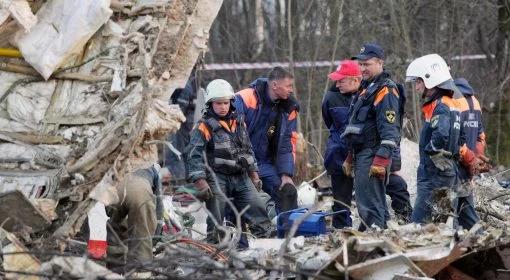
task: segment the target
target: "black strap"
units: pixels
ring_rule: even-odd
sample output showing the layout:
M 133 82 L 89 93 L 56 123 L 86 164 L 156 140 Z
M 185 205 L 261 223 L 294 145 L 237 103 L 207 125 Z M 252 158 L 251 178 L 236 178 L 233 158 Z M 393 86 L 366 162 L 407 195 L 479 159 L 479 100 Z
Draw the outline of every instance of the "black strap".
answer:
M 471 96 L 465 96 L 466 99 L 469 106 L 470 112 L 474 112 L 474 106 L 473 97 Z

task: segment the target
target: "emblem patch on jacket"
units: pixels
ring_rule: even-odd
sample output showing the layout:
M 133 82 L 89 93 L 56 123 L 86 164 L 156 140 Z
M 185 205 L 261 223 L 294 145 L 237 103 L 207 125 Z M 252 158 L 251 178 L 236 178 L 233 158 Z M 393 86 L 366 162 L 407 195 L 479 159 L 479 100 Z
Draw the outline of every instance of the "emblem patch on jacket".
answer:
M 433 117 L 432 116 L 431 123 L 431 127 L 434 128 L 437 126 L 439 120 L 439 116 L 437 115 Z
M 385 112 L 386 118 L 389 123 L 394 123 L 395 121 L 396 116 L 395 111 L 389 110 Z

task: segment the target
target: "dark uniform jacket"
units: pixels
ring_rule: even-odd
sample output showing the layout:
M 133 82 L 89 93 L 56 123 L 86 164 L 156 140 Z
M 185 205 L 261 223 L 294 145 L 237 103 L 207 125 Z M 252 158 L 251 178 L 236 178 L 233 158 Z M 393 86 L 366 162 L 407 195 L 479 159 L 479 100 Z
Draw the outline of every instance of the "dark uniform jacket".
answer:
M 236 100 L 235 105 L 237 111 L 245 116 L 245 120 L 251 142 L 254 148 L 254 154 L 259 165 L 266 164 L 272 164 L 276 169 L 279 176 L 284 175 L 293 176 L 295 171 L 295 157 L 297 138 L 297 116 L 299 109 L 299 104 L 295 98 L 291 97 L 286 100 L 271 101 L 268 92 L 268 82 L 266 78 L 259 78 L 251 83 L 249 88 L 242 90 L 236 94 Z
M 460 123 L 460 113 L 458 109 L 456 101 L 451 97 L 443 94 L 442 90 L 438 92 L 423 105 L 422 109 L 425 119 L 425 123 L 421 131 L 419 144 L 420 164 L 424 165 L 427 174 L 436 174 L 448 176 L 453 176 L 457 174 L 456 170 L 447 170 L 441 171 L 436 168 L 430 157 L 442 151 L 446 151 L 452 154 L 452 159 L 458 159 L 459 155 L 459 146 L 461 142 L 460 135 L 461 130 Z M 418 174 L 418 176 L 426 176 L 426 174 Z
M 349 120 L 349 116 L 348 112 L 352 101 L 356 93 L 352 93 L 342 94 L 334 84 L 326 93 L 322 102 L 322 115 L 324 123 L 329 130 L 329 135 L 324 156 L 324 165 L 329 174 L 343 174 L 342 165 L 348 153 L 348 148 L 346 140 L 347 139 L 341 138 L 341 134 L 344 132 Z
M 237 114 L 234 109 L 224 118 L 218 117 L 211 109 L 207 109 L 202 118 L 191 132 L 190 149 L 188 158 L 189 178 L 192 182 L 207 177 L 207 170 L 205 165 L 204 150 L 206 155 L 208 164 L 215 172 L 228 175 L 240 175 L 246 172 L 258 171 L 256 162 L 243 118 L 243 115 Z
M 343 135 L 347 140 L 350 146 L 355 152 L 367 148 L 371 148 L 376 149 L 376 155 L 385 158 L 391 158 L 396 148 L 400 142 L 400 129 L 401 131 L 399 93 L 397 84 L 390 79 L 390 75 L 385 71 L 367 85 L 356 98 L 350 109 L 350 116 L 349 123 Z

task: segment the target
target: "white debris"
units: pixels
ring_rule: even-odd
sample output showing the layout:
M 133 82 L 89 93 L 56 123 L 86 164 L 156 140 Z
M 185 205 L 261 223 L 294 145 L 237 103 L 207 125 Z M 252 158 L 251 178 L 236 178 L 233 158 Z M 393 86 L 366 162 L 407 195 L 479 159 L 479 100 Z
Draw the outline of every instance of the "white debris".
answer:
M 16 34 L 15 41 L 25 60 L 29 63 L 47 80 L 54 71 L 63 65 L 65 65 L 72 56 L 79 55 L 83 47 L 92 36 L 110 17 L 112 13 L 109 0 L 72 1 L 64 0 L 53 0 L 45 3 L 37 13 L 38 23 L 31 29 L 29 33 L 19 32 Z
M 413 205 L 416 198 L 417 191 L 416 187 L 417 181 L 416 179 L 419 162 L 419 149 L 418 144 L 404 137 L 401 141 L 401 147 L 402 169 L 398 172 L 407 183 L 409 193 L 411 197 L 411 205 Z
M 31 29 L 37 22 L 37 17 L 33 14 L 27 1 L 25 0 L 0 0 L 0 25 L 8 17 L 5 17 L 9 15 L 16 20 L 19 25 L 23 27 L 25 33 L 28 33 Z
M 52 275 L 56 272 L 62 273 L 64 272 L 74 278 L 75 277 L 82 279 L 90 280 L 97 279 L 125 279 L 120 275 L 112 272 L 103 266 L 97 264 L 91 260 L 86 258 L 78 257 L 53 257 L 51 260 L 40 265 L 40 272 L 46 273 Z

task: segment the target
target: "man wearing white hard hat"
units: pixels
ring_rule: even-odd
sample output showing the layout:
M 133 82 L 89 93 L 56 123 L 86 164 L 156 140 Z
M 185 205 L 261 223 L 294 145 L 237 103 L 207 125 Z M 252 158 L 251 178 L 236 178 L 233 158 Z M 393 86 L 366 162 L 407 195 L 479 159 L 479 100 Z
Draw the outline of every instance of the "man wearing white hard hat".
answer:
M 206 109 L 202 117 L 192 131 L 190 138 L 190 150 L 187 161 L 189 170 L 189 178 L 199 193 L 198 197 L 205 201 L 208 209 L 218 223 L 222 225 L 225 213 L 227 199 L 231 199 L 238 211 L 242 211 L 247 205 L 249 208 L 242 217 L 249 222 L 253 234 L 257 236 L 265 235 L 271 227 L 271 223 L 266 213 L 265 206 L 260 199 L 257 190 L 261 189 L 261 182 L 258 176 L 258 169 L 244 120 L 243 115 L 236 112 L 233 103 L 235 96 L 233 88 L 227 81 L 220 79 L 215 79 L 208 84 L 205 97 Z M 220 233 L 217 227 L 215 233 L 208 236 L 217 242 Z M 207 169 L 206 162 L 211 167 L 213 174 Z M 226 196 L 221 195 L 220 189 Z M 211 226 L 210 216 L 208 223 Z
M 421 131 L 419 143 L 420 162 L 417 177 L 417 196 L 412 216 L 412 221 L 418 223 L 432 222 L 432 206 L 434 194 L 441 189 L 445 189 L 454 194 L 458 183 L 458 170 L 459 150 L 461 143 L 461 133 L 460 114 L 457 103 L 453 98 L 460 94 L 455 85 L 445 60 L 437 54 L 429 54 L 416 59 L 409 64 L 406 73 L 406 80 L 414 82 L 414 88 L 421 96 L 424 101 L 422 108 L 424 115 L 425 122 Z M 453 196 L 453 204 L 451 209 L 444 209 L 448 211 L 453 209 L 456 200 Z

